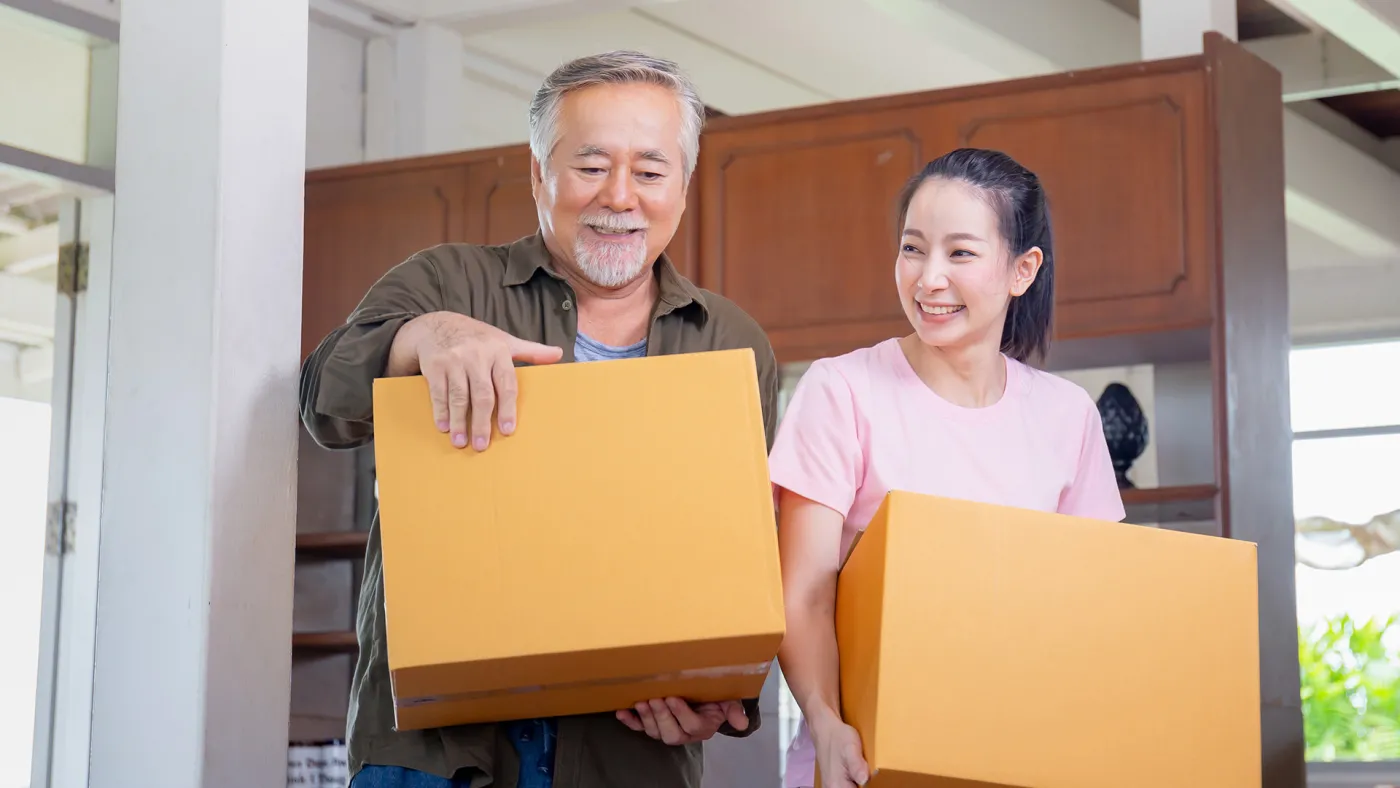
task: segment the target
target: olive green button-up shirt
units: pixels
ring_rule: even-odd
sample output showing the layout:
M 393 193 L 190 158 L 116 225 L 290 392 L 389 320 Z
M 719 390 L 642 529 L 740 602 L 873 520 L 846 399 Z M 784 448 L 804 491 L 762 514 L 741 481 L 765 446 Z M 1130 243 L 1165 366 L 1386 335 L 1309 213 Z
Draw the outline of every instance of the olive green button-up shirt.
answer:
M 325 448 L 355 448 L 373 439 L 372 381 L 384 375 L 394 334 L 409 320 L 429 312 L 452 311 L 486 322 L 520 338 L 563 348 L 565 362 L 572 362 L 578 314 L 572 287 L 556 273 L 539 234 L 502 246 L 451 244 L 426 249 L 393 268 L 372 287 L 345 324 L 327 336 L 303 364 L 300 385 L 301 417 L 313 437 Z M 498 724 L 470 725 L 422 731 L 396 731 L 386 650 L 381 546 L 377 513 L 369 535 L 357 620 L 359 654 L 350 691 L 348 744 L 351 775 L 367 764 L 400 766 L 444 777 L 471 777 L 471 787 L 515 788 L 519 766 L 514 749 Z M 701 745 L 670 746 L 628 729 L 610 713 L 559 719 L 553 784 L 559 788 L 699 788 L 702 765 Z M 778 372 L 772 348 L 757 323 L 729 300 L 699 288 L 681 276 L 663 254 L 654 267 L 660 291 L 648 333 L 648 356 L 750 347 L 755 353 L 768 442 L 771 449 L 776 415 Z M 756 701 L 749 700 L 749 728 L 742 734 L 723 727 L 723 735 L 747 735 L 761 724 Z M 697 582 L 707 574 L 697 569 Z

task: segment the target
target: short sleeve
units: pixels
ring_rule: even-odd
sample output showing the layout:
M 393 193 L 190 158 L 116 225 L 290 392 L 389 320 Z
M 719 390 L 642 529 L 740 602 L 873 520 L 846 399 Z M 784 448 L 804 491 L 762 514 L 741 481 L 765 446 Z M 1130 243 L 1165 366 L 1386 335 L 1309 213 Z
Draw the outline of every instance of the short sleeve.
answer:
M 770 473 L 775 495 L 783 488 L 835 510 L 844 517 L 848 515 L 856 497 L 864 471 L 863 449 L 859 438 L 856 410 L 850 386 L 842 375 L 826 360 L 813 363 L 799 381 L 781 419 L 769 460 Z
M 1062 493 L 1058 513 L 1116 522 L 1123 520 L 1126 515 L 1105 438 L 1100 416 L 1092 401 L 1086 398 L 1080 451 L 1075 476 L 1070 486 Z

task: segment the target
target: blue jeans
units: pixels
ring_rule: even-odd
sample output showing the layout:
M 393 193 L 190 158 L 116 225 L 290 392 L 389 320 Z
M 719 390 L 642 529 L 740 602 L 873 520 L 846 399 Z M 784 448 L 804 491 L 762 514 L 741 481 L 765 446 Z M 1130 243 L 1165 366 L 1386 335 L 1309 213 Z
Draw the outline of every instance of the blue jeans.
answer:
M 517 788 L 552 788 L 552 784 L 557 727 L 553 720 L 524 720 L 505 724 L 507 733 L 519 757 L 520 765 Z M 351 782 L 351 788 L 469 788 L 471 778 L 448 779 L 400 767 L 365 765 Z

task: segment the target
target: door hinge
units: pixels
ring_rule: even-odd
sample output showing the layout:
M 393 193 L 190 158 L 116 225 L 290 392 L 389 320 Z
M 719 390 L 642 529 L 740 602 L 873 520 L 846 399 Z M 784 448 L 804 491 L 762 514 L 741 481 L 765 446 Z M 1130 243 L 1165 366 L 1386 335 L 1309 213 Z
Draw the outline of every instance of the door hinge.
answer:
M 72 297 L 87 290 L 89 267 L 89 245 L 85 242 L 72 242 L 61 245 L 59 249 L 57 284 L 59 293 Z
M 73 552 L 75 545 L 75 528 L 77 504 L 71 501 L 63 500 L 49 503 L 46 522 L 46 532 L 45 549 L 48 554 L 58 556 Z

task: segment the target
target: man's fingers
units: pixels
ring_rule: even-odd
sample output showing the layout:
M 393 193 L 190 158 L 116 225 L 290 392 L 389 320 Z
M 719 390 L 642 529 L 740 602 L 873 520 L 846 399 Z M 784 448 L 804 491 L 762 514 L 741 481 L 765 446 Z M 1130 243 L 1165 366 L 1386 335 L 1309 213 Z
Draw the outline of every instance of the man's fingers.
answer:
M 563 352 L 562 348 L 510 337 L 508 344 L 509 351 L 512 359 L 532 364 L 551 364 L 557 362 L 562 358 Z
M 492 432 L 491 423 L 495 405 L 495 392 L 488 361 L 475 360 L 467 365 L 466 372 L 470 389 L 470 401 L 471 405 L 470 424 L 472 446 L 477 451 L 483 451 L 488 447 Z
M 448 403 L 448 377 L 440 370 L 424 370 L 423 375 L 428 384 L 433 414 L 434 422 L 440 432 L 448 433 L 450 425 L 450 419 Z
M 449 365 L 445 372 L 447 383 L 447 401 L 449 416 L 449 425 L 452 443 L 457 449 L 467 446 L 467 418 L 469 406 L 469 390 L 466 372 L 461 366 Z
M 682 743 L 688 739 L 686 734 L 664 700 L 654 699 L 649 702 L 652 713 L 659 731 L 661 740 L 665 743 L 673 745 Z
M 661 736 L 656 720 L 647 702 L 641 702 L 635 705 L 636 712 L 643 726 L 644 732 L 651 737 L 659 740 Z
M 492 367 L 492 378 L 496 395 L 497 422 L 502 435 L 509 435 L 514 431 L 516 415 L 517 383 L 515 369 L 509 358 L 502 357 L 496 359 Z
M 726 701 L 721 704 L 721 709 L 724 713 L 725 719 L 734 730 L 739 731 L 743 731 L 747 729 L 749 722 L 746 711 L 741 701 Z
M 665 699 L 664 703 L 674 717 L 680 728 L 688 737 L 694 738 L 711 734 L 716 726 L 705 718 L 713 718 L 717 716 L 715 710 L 711 709 L 707 715 L 703 706 L 700 710 L 692 709 L 688 703 L 681 699 L 672 697 Z
M 644 728 L 636 713 L 629 709 L 616 711 L 617 718 L 625 725 L 634 731 L 639 732 L 644 732 Z

